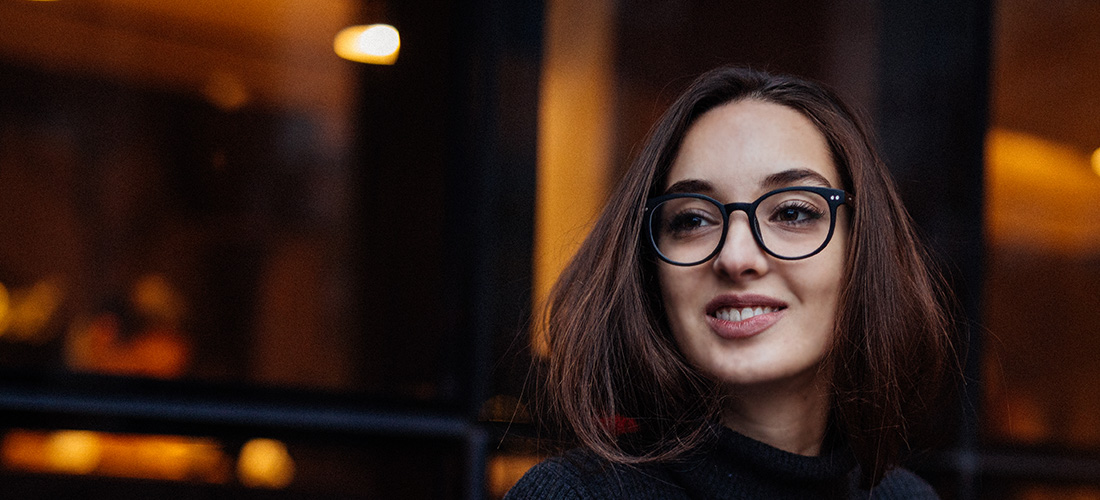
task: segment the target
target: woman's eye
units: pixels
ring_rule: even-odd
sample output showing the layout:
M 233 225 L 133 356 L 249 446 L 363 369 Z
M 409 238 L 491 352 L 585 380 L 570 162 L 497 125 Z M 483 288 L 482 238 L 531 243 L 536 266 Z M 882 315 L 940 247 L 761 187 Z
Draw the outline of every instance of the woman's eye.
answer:
M 713 225 L 714 223 L 710 218 L 703 214 L 688 212 L 677 214 L 668 221 L 667 228 L 670 233 L 683 233 L 690 232 L 697 229 Z
M 825 215 L 823 211 L 809 204 L 790 204 L 777 207 L 770 219 L 775 222 L 792 223 L 808 222 L 820 219 Z

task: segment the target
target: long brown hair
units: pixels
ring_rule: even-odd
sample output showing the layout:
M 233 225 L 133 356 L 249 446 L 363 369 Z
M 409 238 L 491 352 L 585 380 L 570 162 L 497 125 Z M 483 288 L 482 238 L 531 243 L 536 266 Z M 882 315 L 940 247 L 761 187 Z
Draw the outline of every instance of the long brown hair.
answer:
M 710 441 L 721 404 L 716 384 L 699 373 L 681 355 L 668 329 L 655 276 L 655 261 L 642 240 L 644 202 L 662 186 L 688 128 L 705 112 L 730 101 L 753 99 L 788 106 L 809 118 L 826 138 L 845 189 L 855 197 L 847 259 L 829 361 L 832 368 L 830 433 L 844 437 L 861 465 L 865 483 L 874 484 L 896 463 L 908 436 L 907 422 L 937 387 L 949 354 L 948 323 L 941 286 L 931 271 L 885 165 L 874 151 L 865 128 L 855 114 L 830 91 L 809 81 L 739 68 L 719 68 L 702 75 L 677 99 L 656 124 L 644 148 L 616 188 L 593 229 L 555 285 L 546 311 L 550 355 L 540 380 L 548 421 L 568 439 L 612 461 L 624 463 L 671 460 Z M 623 434 L 614 423 L 625 417 L 637 424 L 635 432 Z

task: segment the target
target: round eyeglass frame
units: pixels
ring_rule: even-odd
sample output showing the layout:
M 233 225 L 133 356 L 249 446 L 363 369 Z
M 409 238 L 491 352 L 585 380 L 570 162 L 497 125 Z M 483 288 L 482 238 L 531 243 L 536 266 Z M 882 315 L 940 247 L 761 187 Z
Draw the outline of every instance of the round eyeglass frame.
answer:
M 812 186 L 793 186 L 770 191 L 750 203 L 739 202 L 724 204 L 708 196 L 695 193 L 673 193 L 650 198 L 645 203 L 645 231 L 651 247 L 661 260 L 673 265 L 688 267 L 701 264 L 711 259 L 722 251 L 730 225 L 729 217 L 733 212 L 740 211 L 746 212 L 751 231 L 758 246 L 769 255 L 782 260 L 799 260 L 811 257 L 822 251 L 831 240 L 835 229 L 838 207 L 845 204 L 852 206 L 854 199 L 851 195 L 840 189 Z M 821 196 L 827 201 L 830 211 L 830 224 L 828 232 L 822 244 L 811 252 L 801 256 L 789 257 L 776 254 L 764 244 L 756 214 L 756 210 L 762 201 L 773 195 L 791 191 L 807 191 Z M 686 263 L 675 261 L 664 255 L 657 244 L 653 229 L 653 218 L 654 208 L 666 201 L 680 198 L 697 198 L 711 203 L 720 209 L 723 220 L 722 232 L 716 248 L 704 258 L 693 262 Z

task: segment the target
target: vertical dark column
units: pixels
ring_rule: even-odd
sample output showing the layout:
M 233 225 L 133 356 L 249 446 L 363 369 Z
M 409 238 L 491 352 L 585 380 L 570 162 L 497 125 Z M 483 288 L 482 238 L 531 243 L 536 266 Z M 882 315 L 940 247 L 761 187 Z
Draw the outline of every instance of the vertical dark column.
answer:
M 392 398 L 456 403 L 462 392 L 456 380 L 456 346 L 462 341 L 461 314 L 455 297 L 462 293 L 457 282 L 466 265 L 446 237 L 448 211 L 455 209 L 446 200 L 452 187 L 447 184 L 448 171 L 461 163 L 450 147 L 449 137 L 456 133 L 452 109 L 455 105 L 454 42 L 456 6 L 451 2 L 435 2 L 418 10 L 403 2 L 389 2 L 385 20 L 401 32 L 402 46 L 395 66 L 357 65 L 360 81 L 356 169 L 358 178 L 357 237 L 356 245 L 361 289 L 358 314 L 363 331 L 364 359 L 359 363 L 364 385 L 369 392 Z
M 527 362 L 512 345 L 526 345 L 526 320 L 530 311 L 537 135 L 538 86 L 541 56 L 543 5 L 542 1 L 466 0 L 460 18 L 459 45 L 465 51 L 454 74 L 462 92 L 458 102 L 452 148 L 460 160 L 448 174 L 448 240 L 455 242 L 470 275 L 463 276 L 460 306 L 466 313 L 469 342 L 463 350 L 466 362 L 462 364 L 469 390 L 465 409 L 473 419 L 493 390 L 515 393 Z M 482 498 L 485 494 L 485 471 L 489 440 L 485 432 L 477 428 L 467 440 L 468 456 L 467 498 Z
M 879 108 L 876 119 L 885 157 L 899 183 L 902 195 L 924 237 L 930 242 L 960 302 L 965 323 L 962 327 L 966 384 L 961 388 L 962 410 L 954 419 L 959 420 L 957 450 L 953 466 L 959 474 L 959 499 L 974 498 L 977 467 L 976 454 L 981 377 L 979 329 L 983 259 L 983 142 L 987 123 L 988 79 L 991 11 L 988 0 L 961 2 L 946 0 L 914 2 L 882 1 Z
M 361 201 L 359 208 L 365 323 L 375 348 L 394 352 L 426 349 L 421 357 L 405 356 L 412 365 L 437 373 L 441 366 L 421 365 L 423 358 L 433 356 L 448 369 L 471 370 L 458 351 L 481 359 L 476 368 L 488 366 L 487 353 L 465 351 L 466 335 L 477 335 L 474 345 L 490 345 L 496 333 L 518 330 L 528 305 L 536 154 L 538 86 L 542 12 L 541 2 L 514 3 L 497 0 L 469 0 L 412 6 L 400 1 L 388 5 L 387 17 L 402 32 L 403 44 L 396 65 L 388 67 L 361 66 L 361 100 L 358 148 Z M 483 395 L 485 379 L 451 380 L 445 375 L 437 396 L 466 400 L 465 388 Z M 396 375 L 406 375 L 419 382 L 418 372 L 377 359 L 391 371 L 367 367 L 366 378 L 388 387 Z M 449 346 L 451 352 L 427 353 L 435 343 Z M 420 337 L 406 342 L 395 337 Z
M 473 420 L 495 384 L 518 384 L 522 373 L 508 366 L 526 365 L 510 348 L 518 335 L 525 335 L 530 303 L 537 132 L 538 87 L 541 52 L 543 2 L 514 2 L 503 0 L 443 0 L 434 2 L 388 2 L 386 16 L 402 33 L 402 50 L 394 67 L 362 67 L 362 99 L 359 147 L 362 191 L 359 213 L 362 234 L 358 246 L 362 262 L 364 335 L 368 353 L 362 373 L 368 388 L 387 396 L 424 397 L 443 403 Z M 484 497 L 484 473 L 488 440 L 483 430 L 474 424 L 466 440 L 467 498 Z M 504 375 L 494 383 L 494 369 Z
M 464 21 L 463 43 L 470 51 L 458 75 L 468 94 L 462 101 L 456 147 L 465 163 L 450 180 L 453 204 L 467 209 L 454 212 L 453 237 L 472 245 L 469 257 L 474 264 L 470 295 L 466 297 L 467 305 L 473 313 L 472 326 L 474 334 L 472 411 L 476 412 L 489 393 L 493 364 L 510 361 L 497 359 L 517 335 L 527 335 L 525 323 L 530 309 L 531 265 L 537 144 L 538 87 L 541 55 L 543 2 L 512 2 L 504 0 L 469 0 L 468 19 Z

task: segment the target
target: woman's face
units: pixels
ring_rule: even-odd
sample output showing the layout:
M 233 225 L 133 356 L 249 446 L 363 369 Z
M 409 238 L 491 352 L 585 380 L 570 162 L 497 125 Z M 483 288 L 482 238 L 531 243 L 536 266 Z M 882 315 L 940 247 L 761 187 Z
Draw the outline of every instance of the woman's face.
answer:
M 728 232 L 720 254 L 699 265 L 683 267 L 661 262 L 658 266 L 659 282 L 670 328 L 681 351 L 692 364 L 719 382 L 732 387 L 784 382 L 817 381 L 818 368 L 831 341 L 845 261 L 848 235 L 847 217 L 838 216 L 834 235 L 824 251 L 803 260 L 779 260 L 767 254 L 755 243 L 744 211 L 731 213 Z M 749 202 L 774 189 L 791 186 L 817 186 L 842 188 L 825 139 L 808 118 L 786 106 L 753 100 L 743 100 L 722 105 L 705 113 L 690 127 L 663 187 L 666 192 L 688 191 L 702 193 L 723 203 Z M 748 308 L 756 315 L 740 319 L 730 312 Z

